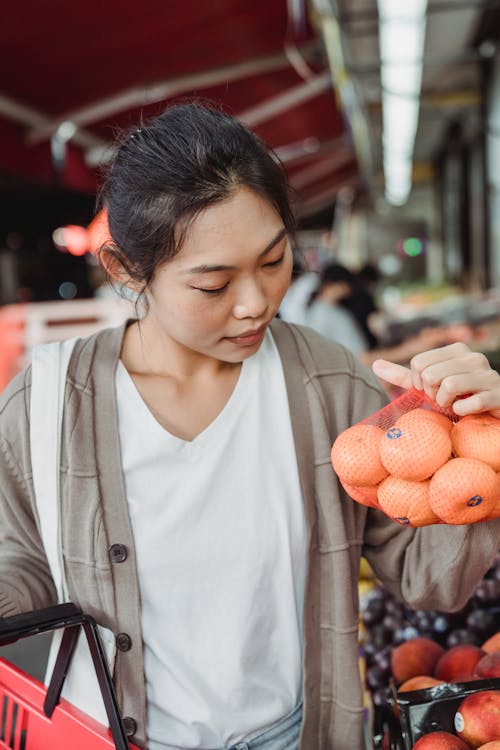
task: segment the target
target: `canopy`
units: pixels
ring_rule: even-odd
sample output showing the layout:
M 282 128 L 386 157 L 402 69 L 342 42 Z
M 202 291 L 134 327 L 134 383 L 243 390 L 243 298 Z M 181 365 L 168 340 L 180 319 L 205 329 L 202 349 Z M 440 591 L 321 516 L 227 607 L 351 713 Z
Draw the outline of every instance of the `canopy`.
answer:
M 161 111 L 168 102 L 195 96 L 215 101 L 253 128 L 276 151 L 289 173 L 296 194 L 298 215 L 306 217 L 332 204 L 341 186 L 358 184 L 359 174 L 354 151 L 336 100 L 320 34 L 309 17 L 303 0 L 211 0 L 196 3 L 177 0 L 92 0 L 71 4 L 61 0 L 29 0 L 4 6 L 0 37 L 0 189 L 7 191 L 13 177 L 26 189 L 33 184 L 58 184 L 70 189 L 90 193 L 96 190 L 100 165 L 109 155 L 109 146 L 116 128 L 128 127 Z

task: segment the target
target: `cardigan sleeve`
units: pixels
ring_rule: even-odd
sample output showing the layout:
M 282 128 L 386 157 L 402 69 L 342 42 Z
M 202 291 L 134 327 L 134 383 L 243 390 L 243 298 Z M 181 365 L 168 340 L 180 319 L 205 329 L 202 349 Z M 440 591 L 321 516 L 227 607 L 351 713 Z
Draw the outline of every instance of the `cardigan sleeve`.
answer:
M 453 611 L 461 608 L 466 602 L 500 550 L 500 519 L 463 526 L 433 525 L 417 529 L 401 526 L 387 517 L 382 511 L 365 508 L 356 504 L 355 512 L 356 520 L 355 525 L 362 535 L 362 553 L 370 563 L 378 578 L 400 599 L 412 607 Z M 322 364 L 321 391 L 327 405 L 330 435 L 332 442 L 342 430 L 372 415 L 388 403 L 387 396 L 372 372 L 366 368 L 349 352 L 343 351 L 343 362 L 338 349 L 331 350 L 323 344 L 321 351 L 314 345 L 313 358 L 316 362 L 322 358 L 337 363 L 336 369 L 331 369 L 327 375 Z
M 461 526 L 437 524 L 416 529 L 402 526 L 390 519 L 381 510 L 369 509 L 366 515 L 364 534 L 363 554 L 371 564 L 376 574 L 397 597 L 413 608 L 432 609 L 451 611 L 460 609 L 471 596 L 476 586 L 488 569 L 500 548 L 500 519 Z M 352 423 L 374 413 L 373 394 L 367 392 L 367 386 L 359 378 L 354 385 Z
M 380 510 L 370 510 L 367 515 L 363 552 L 378 577 L 399 598 L 413 608 L 452 611 L 462 608 L 472 594 L 476 586 L 490 566 L 500 546 L 500 519 L 468 525 L 455 526 L 438 524 L 416 529 L 408 529 L 400 526 L 385 516 Z
M 0 397 L 0 616 L 5 616 L 52 605 L 58 600 L 40 535 L 37 522 L 31 476 L 28 410 L 29 377 L 27 370 L 16 377 Z

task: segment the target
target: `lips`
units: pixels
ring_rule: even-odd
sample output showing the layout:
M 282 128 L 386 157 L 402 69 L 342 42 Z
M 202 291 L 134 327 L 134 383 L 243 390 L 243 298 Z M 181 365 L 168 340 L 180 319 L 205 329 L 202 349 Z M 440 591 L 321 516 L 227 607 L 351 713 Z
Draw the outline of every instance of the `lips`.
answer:
M 265 328 L 265 324 L 259 327 L 259 328 L 251 330 L 248 330 L 230 338 L 239 338 L 252 337 L 261 333 L 262 333 Z
M 251 343 L 258 339 L 266 330 L 267 324 L 263 324 L 263 325 L 256 329 L 248 330 L 239 334 L 235 336 L 227 337 L 230 341 L 240 343 L 244 343 L 246 342 Z

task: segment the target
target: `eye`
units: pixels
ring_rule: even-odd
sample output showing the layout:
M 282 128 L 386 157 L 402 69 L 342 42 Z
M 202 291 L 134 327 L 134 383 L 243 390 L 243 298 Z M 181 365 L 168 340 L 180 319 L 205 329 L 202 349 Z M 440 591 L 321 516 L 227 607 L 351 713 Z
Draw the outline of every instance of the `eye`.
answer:
M 225 284 L 225 285 L 219 288 L 210 289 L 206 289 L 195 287 L 191 287 L 194 289 L 208 295 L 216 295 L 220 294 L 227 288 L 228 284 Z
M 264 264 L 265 267 L 275 267 L 280 265 L 283 261 L 285 256 L 284 252 L 277 260 L 270 262 Z

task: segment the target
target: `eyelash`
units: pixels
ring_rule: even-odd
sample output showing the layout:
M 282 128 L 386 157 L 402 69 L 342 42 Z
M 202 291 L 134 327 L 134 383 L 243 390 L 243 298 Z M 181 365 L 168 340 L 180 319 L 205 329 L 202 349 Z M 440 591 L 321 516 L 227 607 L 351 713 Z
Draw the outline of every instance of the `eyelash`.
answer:
M 221 293 L 227 288 L 228 284 L 223 285 L 225 286 L 215 289 L 210 289 L 194 288 L 201 292 L 208 295 L 216 295 Z
M 201 292 L 208 295 L 216 295 L 220 294 L 227 288 L 228 284 L 226 284 L 219 288 L 214 289 L 210 289 L 194 288 Z M 264 267 L 276 267 L 280 265 L 284 259 L 285 255 L 283 252 L 282 256 L 275 261 L 264 264 Z

